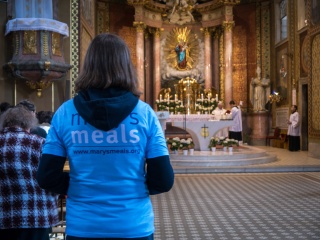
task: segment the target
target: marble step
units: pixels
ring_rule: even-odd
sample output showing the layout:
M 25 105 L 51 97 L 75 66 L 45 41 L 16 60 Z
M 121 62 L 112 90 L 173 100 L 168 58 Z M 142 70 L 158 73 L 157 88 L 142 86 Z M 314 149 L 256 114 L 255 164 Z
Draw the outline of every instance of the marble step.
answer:
M 276 157 L 277 156 L 269 154 L 271 155 L 267 155 L 259 157 L 243 158 L 239 158 L 239 156 L 236 157 L 238 158 L 220 159 L 209 159 L 205 160 L 199 159 L 188 160 L 182 159 L 184 160 L 171 159 L 171 163 L 173 167 L 178 166 L 200 166 L 204 167 L 221 166 L 240 166 L 249 165 L 262 164 L 269 163 L 275 161 L 276 161 Z
M 193 155 L 183 155 L 182 153 L 176 154 L 171 154 L 170 158 L 172 166 L 176 169 L 179 167 L 190 167 L 188 168 L 197 167 L 222 167 L 243 166 L 263 164 L 269 163 L 277 160 L 276 155 L 270 154 L 265 151 L 265 150 L 249 146 L 241 147 L 231 152 L 220 150 L 216 150 L 216 152 L 204 151 L 195 151 Z

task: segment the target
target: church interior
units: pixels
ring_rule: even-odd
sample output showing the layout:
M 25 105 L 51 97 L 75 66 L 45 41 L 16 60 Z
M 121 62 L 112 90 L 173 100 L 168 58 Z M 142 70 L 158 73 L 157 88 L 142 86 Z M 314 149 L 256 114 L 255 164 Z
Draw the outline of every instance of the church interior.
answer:
M 74 83 L 80 71 L 86 51 L 91 41 L 96 35 L 106 32 L 115 33 L 125 40 L 131 51 L 131 57 L 136 69 L 142 94 L 141 99 L 149 104 L 157 111 L 161 110 L 157 103 L 161 98 L 176 101 L 188 102 L 189 109 L 184 109 L 185 113 L 198 113 L 195 102 L 204 98 L 217 102 L 221 100 L 227 110 L 232 99 L 241 106 L 244 141 L 250 145 L 265 145 L 266 137 L 274 134 L 276 128 L 285 136 L 291 105 L 297 105 L 301 120 L 301 150 L 307 151 L 310 156 L 320 158 L 320 109 L 319 105 L 320 89 L 320 4 L 320 0 L 185 0 L 58 0 L 28 1 L 8 0 L 0 2 L 0 20 L 3 30 L 0 34 L 1 63 L 0 76 L 0 102 L 7 102 L 14 105 L 23 99 L 28 99 L 35 103 L 38 111 L 55 111 L 64 102 L 74 96 Z M 284 140 L 272 141 L 274 147 L 287 148 Z M 181 90 L 186 84 L 191 87 L 190 94 Z M 179 105 L 171 113 L 177 114 Z M 202 109 L 200 114 L 211 113 Z M 173 128 L 168 126 L 168 135 Z

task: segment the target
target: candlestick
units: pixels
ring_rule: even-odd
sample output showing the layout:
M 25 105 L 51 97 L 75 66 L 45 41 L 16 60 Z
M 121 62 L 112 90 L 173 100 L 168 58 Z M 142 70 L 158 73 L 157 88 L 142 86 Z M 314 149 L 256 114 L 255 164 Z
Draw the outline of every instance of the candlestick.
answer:
M 162 94 L 160 94 L 160 102 L 162 99 Z
M 218 103 L 218 94 L 216 94 L 216 100 Z
M 175 101 L 177 101 L 177 94 L 175 94 Z
M 203 102 L 203 94 L 201 94 L 201 99 Z

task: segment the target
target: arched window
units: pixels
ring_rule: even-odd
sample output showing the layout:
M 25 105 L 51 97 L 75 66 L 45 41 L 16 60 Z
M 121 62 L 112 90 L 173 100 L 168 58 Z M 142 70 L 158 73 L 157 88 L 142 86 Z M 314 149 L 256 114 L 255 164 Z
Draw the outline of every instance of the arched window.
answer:
M 280 40 L 283 40 L 287 38 L 287 6 L 287 0 L 281 0 L 279 4 L 280 4 Z

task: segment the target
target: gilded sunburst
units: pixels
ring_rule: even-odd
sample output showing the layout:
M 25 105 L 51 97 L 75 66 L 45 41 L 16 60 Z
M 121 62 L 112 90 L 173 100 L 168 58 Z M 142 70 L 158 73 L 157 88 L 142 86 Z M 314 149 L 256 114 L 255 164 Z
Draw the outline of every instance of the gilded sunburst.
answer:
M 192 68 L 197 65 L 199 50 L 199 45 L 197 35 L 192 33 L 191 30 L 186 27 L 184 28 L 174 28 L 169 34 L 166 39 L 164 49 L 165 57 L 167 62 L 171 67 L 181 71 L 193 69 Z

